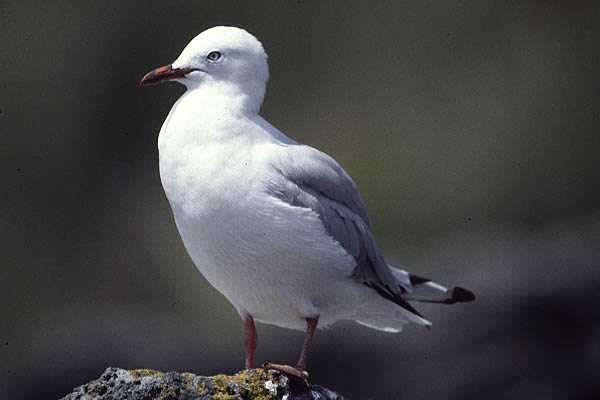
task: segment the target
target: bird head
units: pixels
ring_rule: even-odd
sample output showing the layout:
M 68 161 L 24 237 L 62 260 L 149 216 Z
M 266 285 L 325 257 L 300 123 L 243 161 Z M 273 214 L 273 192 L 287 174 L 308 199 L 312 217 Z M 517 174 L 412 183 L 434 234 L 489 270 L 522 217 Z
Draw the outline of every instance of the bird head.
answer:
M 267 55 L 262 45 L 253 35 L 242 29 L 234 27 L 218 26 L 204 31 L 195 37 L 184 49 L 178 58 L 171 64 L 155 69 L 144 76 L 140 82 L 140 86 L 152 85 L 172 80 L 182 83 L 190 90 L 205 88 L 213 89 L 217 92 L 222 91 L 241 96 L 246 96 L 260 107 L 263 100 L 269 75 L 267 60 Z

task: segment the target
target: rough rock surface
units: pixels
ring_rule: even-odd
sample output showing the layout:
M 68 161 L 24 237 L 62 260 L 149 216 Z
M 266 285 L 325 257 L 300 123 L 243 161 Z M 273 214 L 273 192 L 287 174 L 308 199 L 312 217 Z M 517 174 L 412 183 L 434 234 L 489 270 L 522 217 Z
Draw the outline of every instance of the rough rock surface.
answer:
M 105 372 L 97 379 L 76 388 L 61 400 L 177 400 L 203 400 L 207 399 L 224 400 L 347 400 L 341 395 L 317 385 L 310 385 L 293 377 L 288 377 L 278 372 L 257 369 L 241 371 L 233 376 L 219 375 L 209 377 L 197 376 L 193 374 L 172 372 L 165 373 L 147 369 L 127 370 L 116 368 L 107 368 Z

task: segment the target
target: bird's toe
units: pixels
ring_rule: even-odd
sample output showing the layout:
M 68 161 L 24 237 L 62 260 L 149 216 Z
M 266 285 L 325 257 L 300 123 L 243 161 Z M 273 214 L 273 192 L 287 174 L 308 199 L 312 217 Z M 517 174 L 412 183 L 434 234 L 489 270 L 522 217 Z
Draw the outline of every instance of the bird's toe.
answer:
M 263 364 L 263 368 L 270 370 L 274 370 L 306 381 L 309 377 L 309 373 L 305 370 L 295 367 L 289 365 L 270 363 Z

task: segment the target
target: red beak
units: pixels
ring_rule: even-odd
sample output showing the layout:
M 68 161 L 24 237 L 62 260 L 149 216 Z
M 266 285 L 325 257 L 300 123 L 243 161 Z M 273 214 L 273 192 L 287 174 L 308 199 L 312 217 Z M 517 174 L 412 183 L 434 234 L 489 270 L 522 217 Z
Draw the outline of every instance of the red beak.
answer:
M 151 71 L 144 76 L 140 82 L 140 86 L 145 86 L 157 84 L 161 83 L 165 81 L 171 80 L 184 77 L 187 74 L 191 72 L 197 70 L 193 68 L 177 68 L 173 69 L 171 65 L 167 65 L 162 67 L 157 68 Z

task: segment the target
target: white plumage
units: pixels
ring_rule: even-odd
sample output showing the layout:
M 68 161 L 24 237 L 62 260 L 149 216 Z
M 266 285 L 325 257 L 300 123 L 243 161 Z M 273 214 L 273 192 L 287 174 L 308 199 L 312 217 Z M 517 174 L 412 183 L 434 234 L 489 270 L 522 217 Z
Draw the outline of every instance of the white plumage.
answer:
M 427 284 L 427 291 L 415 289 L 429 281 L 412 282 L 409 273 L 387 267 L 373 239 L 367 214 L 353 181 L 332 158 L 319 151 L 290 139 L 258 115 L 268 79 L 267 55 L 257 39 L 242 29 L 230 27 L 215 27 L 203 32 L 191 41 L 173 65 L 152 71 L 141 83 L 150 84 L 170 79 L 183 83 L 188 89 L 173 107 L 159 134 L 160 176 L 184 244 L 195 264 L 209 282 L 229 300 L 244 319 L 250 316 L 259 321 L 293 329 L 305 329 L 307 318 L 318 318 L 321 328 L 341 319 L 353 320 L 376 329 L 397 332 L 409 321 L 424 325 L 430 324 L 405 302 L 403 296 L 417 300 L 451 302 L 468 300 L 460 288 L 462 296 L 452 296 L 455 292 L 438 285 Z

